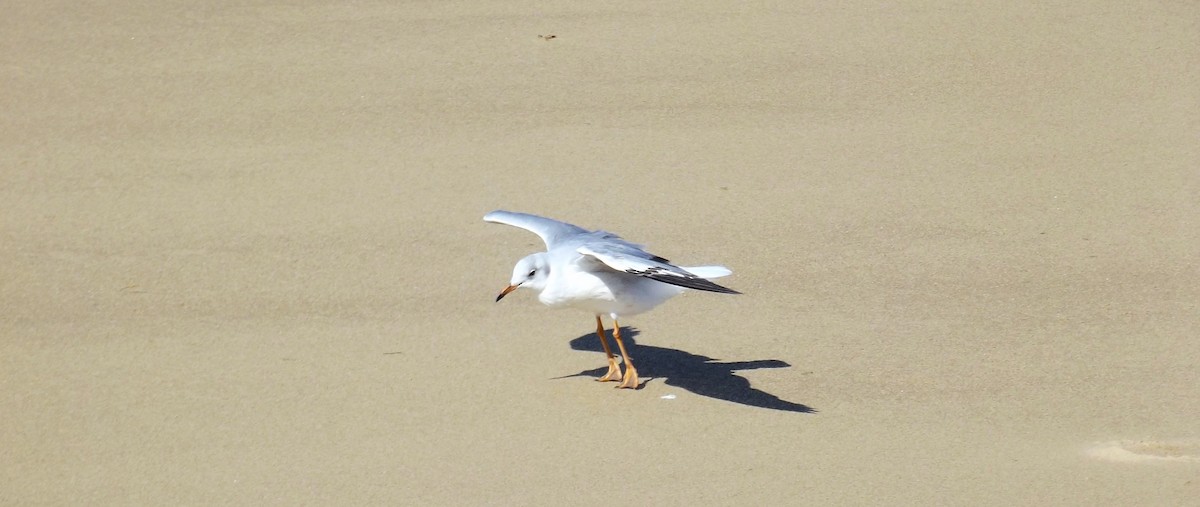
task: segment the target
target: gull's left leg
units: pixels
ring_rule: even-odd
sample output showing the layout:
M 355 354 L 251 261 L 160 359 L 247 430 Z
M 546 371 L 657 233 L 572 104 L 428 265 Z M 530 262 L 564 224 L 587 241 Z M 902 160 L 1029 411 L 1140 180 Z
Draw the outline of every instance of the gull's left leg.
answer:
M 637 372 L 631 361 L 631 358 L 626 349 L 621 338 L 619 322 L 614 318 L 614 327 L 613 336 L 620 350 L 625 367 L 625 372 L 621 383 L 616 387 L 621 388 L 629 388 L 636 389 L 640 386 Z
M 600 316 L 596 315 L 597 334 L 601 342 L 608 361 L 608 370 L 606 374 L 596 380 L 601 382 L 610 381 L 617 381 L 621 374 L 620 370 L 613 354 L 607 342 L 605 335 L 605 331 Z

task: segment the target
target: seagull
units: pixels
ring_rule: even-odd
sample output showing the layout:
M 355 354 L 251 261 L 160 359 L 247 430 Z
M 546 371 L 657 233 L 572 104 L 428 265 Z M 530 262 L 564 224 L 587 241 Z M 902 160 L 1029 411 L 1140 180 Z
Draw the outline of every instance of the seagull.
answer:
M 741 293 L 710 281 L 733 273 L 723 266 L 679 267 L 666 259 L 646 252 L 643 246 L 626 241 L 615 234 L 599 230 L 592 231 L 567 223 L 531 214 L 497 210 L 486 214 L 483 221 L 519 227 L 534 233 L 544 241 L 547 251 L 530 254 L 516 262 L 509 285 L 496 296 L 496 303 L 518 288 L 536 291 L 540 302 L 551 307 L 572 307 L 595 314 L 596 332 L 607 356 L 608 370 L 598 381 L 620 381 L 618 388 L 636 388 L 640 386 L 637 372 L 621 337 L 619 319 L 645 312 L 688 289 L 729 294 Z M 623 375 L 606 338 L 601 315 L 608 315 L 613 322 L 613 337 L 619 349 L 625 368 Z

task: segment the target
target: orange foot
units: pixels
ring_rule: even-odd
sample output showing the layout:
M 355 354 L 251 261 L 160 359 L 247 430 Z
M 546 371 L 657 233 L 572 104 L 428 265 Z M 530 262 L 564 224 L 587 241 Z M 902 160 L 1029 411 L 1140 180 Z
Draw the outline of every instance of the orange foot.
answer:
M 631 365 L 627 365 L 621 384 L 617 386 L 618 388 L 637 389 L 639 386 L 639 378 L 636 369 Z
M 621 371 L 615 358 L 609 358 L 608 360 L 609 364 L 607 373 L 596 380 L 601 382 L 614 381 L 621 379 Z

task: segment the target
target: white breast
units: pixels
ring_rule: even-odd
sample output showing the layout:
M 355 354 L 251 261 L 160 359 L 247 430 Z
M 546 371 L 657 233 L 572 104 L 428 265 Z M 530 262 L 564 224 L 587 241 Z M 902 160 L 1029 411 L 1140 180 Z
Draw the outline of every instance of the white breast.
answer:
M 668 299 L 683 292 L 682 288 L 634 275 L 617 272 L 607 272 L 595 273 L 573 269 L 564 269 L 557 273 L 552 272 L 545 288 L 538 297 L 542 303 L 552 307 L 575 307 L 599 315 L 631 316 L 650 310 Z

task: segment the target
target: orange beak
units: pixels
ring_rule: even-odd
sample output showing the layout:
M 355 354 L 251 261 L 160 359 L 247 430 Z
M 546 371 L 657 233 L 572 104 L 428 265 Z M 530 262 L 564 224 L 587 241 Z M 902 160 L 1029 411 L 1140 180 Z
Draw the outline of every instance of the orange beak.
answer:
M 496 298 L 495 302 L 498 302 L 508 294 L 513 291 L 519 287 L 516 285 L 510 285 L 501 291 L 501 292 Z

